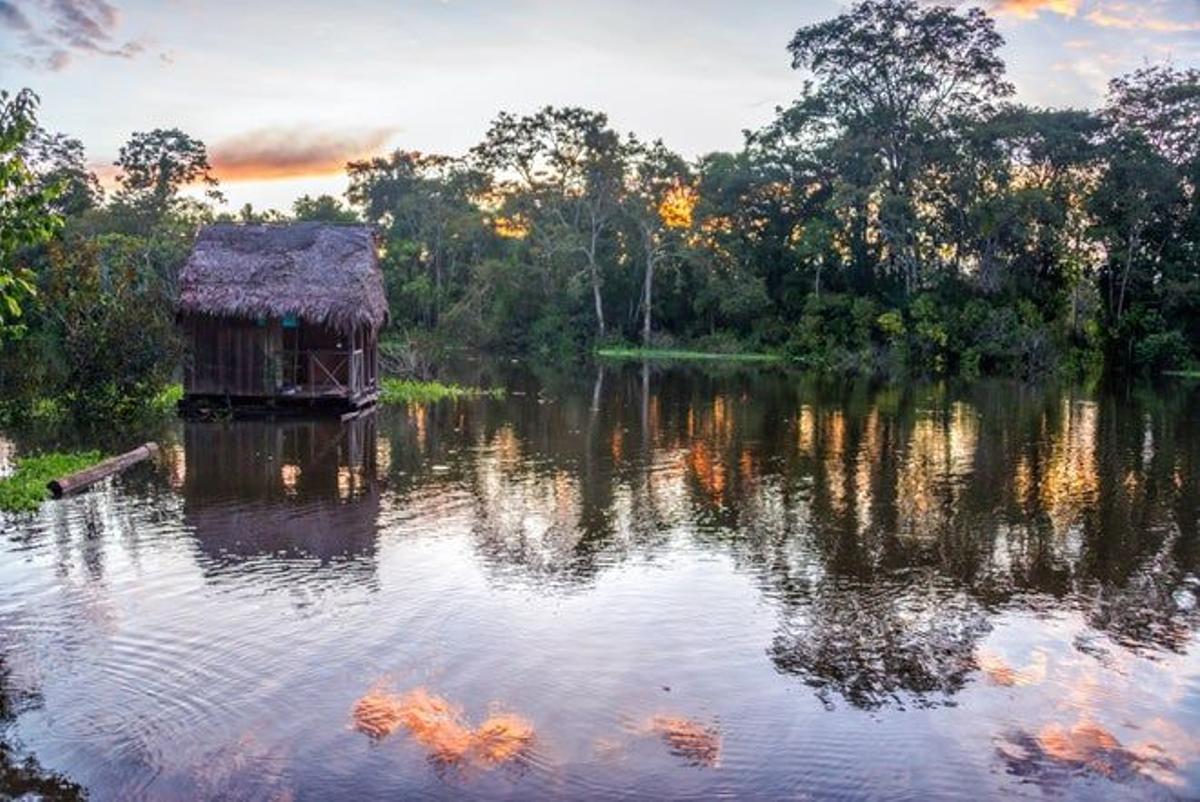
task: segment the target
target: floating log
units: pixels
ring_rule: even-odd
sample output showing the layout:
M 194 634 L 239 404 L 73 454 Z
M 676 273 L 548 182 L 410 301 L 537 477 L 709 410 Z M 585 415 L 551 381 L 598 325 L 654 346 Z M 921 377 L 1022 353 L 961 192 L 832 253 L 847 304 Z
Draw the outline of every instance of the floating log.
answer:
M 47 486 L 54 498 L 58 498 L 78 492 L 108 477 L 121 472 L 138 463 L 156 456 L 159 450 L 157 444 L 150 442 L 124 454 L 110 458 L 96 465 L 70 475 L 50 481 Z

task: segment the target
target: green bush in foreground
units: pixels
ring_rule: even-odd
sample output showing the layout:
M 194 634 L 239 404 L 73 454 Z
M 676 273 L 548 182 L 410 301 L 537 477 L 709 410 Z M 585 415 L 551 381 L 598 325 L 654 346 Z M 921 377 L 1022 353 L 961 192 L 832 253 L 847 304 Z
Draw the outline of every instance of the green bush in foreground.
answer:
M 486 397 L 499 398 L 504 396 L 504 391 L 498 388 L 488 389 L 465 387 L 455 384 L 446 384 L 435 381 L 422 381 L 385 378 L 382 383 L 381 401 L 385 404 L 433 403 L 441 400 Z
M 98 451 L 64 453 L 51 453 L 17 459 L 14 474 L 0 480 L 0 510 L 12 512 L 27 512 L 36 511 L 49 494 L 46 485 L 50 480 L 82 470 L 98 463 L 105 457 Z

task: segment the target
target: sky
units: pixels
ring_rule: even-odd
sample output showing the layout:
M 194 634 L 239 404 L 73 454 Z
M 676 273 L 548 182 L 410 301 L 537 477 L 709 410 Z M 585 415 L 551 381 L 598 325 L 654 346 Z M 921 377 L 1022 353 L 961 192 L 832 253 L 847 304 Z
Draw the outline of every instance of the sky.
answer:
M 791 69 L 786 45 L 796 28 L 834 16 L 849 5 L 841 0 L 571 0 L 0 0 L 0 89 L 33 88 L 42 98 L 42 125 L 80 138 L 101 176 L 109 179 L 119 146 L 135 131 L 175 126 L 204 141 L 230 207 L 288 208 L 297 195 L 345 191 L 344 162 L 398 148 L 459 155 L 480 140 L 497 111 L 528 112 L 548 104 L 584 106 L 607 112 L 615 128 L 657 138 L 688 156 L 740 146 L 743 130 L 767 123 L 775 108 L 795 98 L 805 77 Z M 1200 0 L 977 0 L 995 15 L 1007 43 L 1003 52 L 1020 101 L 1041 106 L 1095 107 L 1102 102 L 1108 79 L 1151 62 L 1200 67 Z

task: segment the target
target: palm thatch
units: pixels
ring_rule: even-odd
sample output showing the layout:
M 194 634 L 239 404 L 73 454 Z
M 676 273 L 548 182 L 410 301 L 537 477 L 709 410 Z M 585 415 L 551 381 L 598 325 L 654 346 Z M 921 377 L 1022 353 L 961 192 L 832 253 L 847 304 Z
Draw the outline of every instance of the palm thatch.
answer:
M 379 329 L 387 321 L 387 303 L 372 232 L 368 227 L 311 223 L 275 225 L 216 224 L 203 228 L 180 276 L 180 312 L 246 319 L 293 316 L 315 324 L 327 324 L 346 331 L 361 325 Z

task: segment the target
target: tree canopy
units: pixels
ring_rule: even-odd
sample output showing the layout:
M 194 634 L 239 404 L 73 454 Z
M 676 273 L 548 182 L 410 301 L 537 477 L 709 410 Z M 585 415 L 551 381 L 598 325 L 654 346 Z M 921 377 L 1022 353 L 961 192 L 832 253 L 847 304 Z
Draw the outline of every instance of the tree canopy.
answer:
M 665 144 L 622 131 L 601 111 L 570 106 L 496 115 L 477 145 L 461 156 L 401 150 L 348 164 L 346 198 L 301 196 L 288 213 L 251 208 L 217 212 L 220 195 L 204 143 L 175 128 L 135 133 L 120 151 L 115 191 L 105 198 L 77 139 L 37 128 L 33 93 L 3 94 L 0 112 L 0 326 L 27 305 L 28 336 L 7 338 L 0 350 L 0 381 L 6 392 L 102 381 L 89 362 L 120 378 L 98 398 L 148 392 L 177 354 L 170 332 L 177 274 L 199 225 L 212 220 L 364 222 L 377 230 L 396 339 L 569 360 L 604 342 L 774 352 L 810 369 L 878 374 L 1009 375 L 1195 368 L 1200 358 L 1200 71 L 1153 65 L 1114 79 L 1102 109 L 1037 109 L 1014 102 L 996 24 L 984 11 L 905 0 L 862 0 L 835 17 L 782 36 L 797 77 L 796 98 L 734 150 L 686 158 Z M 149 317 L 145 338 L 137 336 L 126 305 Z M 27 368 L 32 350 L 59 354 L 34 371 Z

